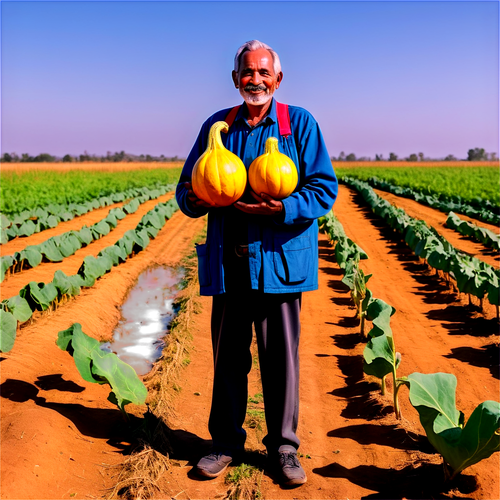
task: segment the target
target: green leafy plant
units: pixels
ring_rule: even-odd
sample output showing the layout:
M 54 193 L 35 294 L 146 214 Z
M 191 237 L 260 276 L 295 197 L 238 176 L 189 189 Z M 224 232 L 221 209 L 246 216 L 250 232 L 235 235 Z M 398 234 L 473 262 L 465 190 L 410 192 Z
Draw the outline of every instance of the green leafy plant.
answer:
M 71 327 L 58 333 L 57 346 L 72 355 L 78 370 L 83 379 L 89 382 L 104 384 L 110 384 L 111 392 L 107 400 L 116 404 L 126 419 L 129 419 L 124 407 L 129 403 L 144 404 L 147 396 L 147 390 L 132 367 L 118 358 L 116 354 L 101 350 L 101 343 L 84 333 L 79 323 L 74 323 Z
M 396 417 L 400 420 L 401 416 L 398 399 L 398 390 L 399 382 L 396 375 L 396 371 L 401 361 L 401 357 L 400 353 L 396 352 L 392 331 L 390 327 L 390 318 L 395 313 L 395 309 L 380 299 L 374 299 L 368 306 L 366 312 L 367 319 L 372 321 L 372 328 L 368 333 L 369 339 L 363 353 L 364 362 L 363 365 L 363 370 L 366 374 L 374 376 L 381 379 L 381 393 L 384 395 L 386 391 L 386 385 L 385 378 L 388 374 L 392 374 L 393 380 L 393 404 Z
M 364 337 L 364 327 L 366 314 L 366 310 L 372 299 L 372 293 L 366 286 L 366 284 L 372 275 L 365 275 L 363 271 L 359 266 L 357 261 L 352 259 L 346 264 L 345 273 L 342 282 L 350 288 L 352 298 L 357 310 L 357 316 L 360 320 L 360 332 Z
M 415 372 L 402 379 L 400 384 L 409 386 L 409 396 L 411 404 L 417 409 L 421 423 L 431 444 L 442 456 L 444 461 L 452 470 L 446 469 L 447 478 L 452 479 L 464 469 L 490 456 L 495 452 L 500 450 L 500 403 L 493 401 L 482 402 L 474 411 L 464 426 L 464 414 L 456 409 L 455 396 L 457 381 L 453 374 L 443 373 L 423 374 Z

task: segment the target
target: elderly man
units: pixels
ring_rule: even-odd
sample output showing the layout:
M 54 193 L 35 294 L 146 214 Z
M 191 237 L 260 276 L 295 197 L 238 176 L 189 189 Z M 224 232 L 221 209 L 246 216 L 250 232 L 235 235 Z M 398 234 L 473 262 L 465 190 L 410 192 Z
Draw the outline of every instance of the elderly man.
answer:
M 199 217 L 208 213 L 207 242 L 197 247 L 199 270 L 200 294 L 213 296 L 211 327 L 214 364 L 213 393 L 209 424 L 213 445 L 212 453 L 200 459 L 195 470 L 199 475 L 210 478 L 217 477 L 243 452 L 246 434 L 243 428 L 248 398 L 247 377 L 252 365 L 250 350 L 253 325 L 256 333 L 268 434 L 262 440 L 267 449 L 269 466 L 282 485 L 294 486 L 306 483 L 306 475 L 297 457 L 297 451 L 300 442 L 296 434 L 299 408 L 299 360 L 298 353 L 302 292 L 317 289 L 318 257 L 318 233 L 317 218 L 327 213 L 336 199 L 338 184 L 317 122 L 305 109 L 276 102 L 273 96 L 283 79 L 279 57 L 267 44 L 254 40 L 243 44 L 236 53 L 232 78 L 245 102 L 240 106 L 219 111 L 206 120 L 186 161 L 177 187 L 176 196 L 181 209 L 188 217 Z M 247 169 L 255 158 L 263 154 L 266 139 L 272 136 L 278 138 L 280 151 L 290 157 L 298 168 L 299 181 L 295 191 L 281 202 L 264 193 L 253 193 L 249 187 L 240 200 L 229 207 L 212 208 L 194 194 L 190 181 L 193 166 L 206 149 L 209 129 L 216 121 L 228 121 L 230 131 L 222 136 L 223 144 L 242 160 Z

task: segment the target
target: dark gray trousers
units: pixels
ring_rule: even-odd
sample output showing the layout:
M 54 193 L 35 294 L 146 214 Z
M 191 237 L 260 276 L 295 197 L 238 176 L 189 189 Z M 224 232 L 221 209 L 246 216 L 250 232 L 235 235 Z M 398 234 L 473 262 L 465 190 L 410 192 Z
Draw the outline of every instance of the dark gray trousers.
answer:
M 300 443 L 296 435 L 299 405 L 299 352 L 301 293 L 279 294 L 266 294 L 251 290 L 240 290 L 235 292 L 214 296 L 211 321 L 214 364 L 214 379 L 212 405 L 209 422 L 209 429 L 215 447 L 237 452 L 243 450 L 247 432 L 242 427 L 246 414 L 248 394 L 248 374 L 252 366 L 252 358 L 250 350 L 252 339 L 252 325 L 255 325 L 264 399 L 266 422 L 268 433 L 262 441 L 270 454 L 283 445 L 290 445 L 297 449 Z

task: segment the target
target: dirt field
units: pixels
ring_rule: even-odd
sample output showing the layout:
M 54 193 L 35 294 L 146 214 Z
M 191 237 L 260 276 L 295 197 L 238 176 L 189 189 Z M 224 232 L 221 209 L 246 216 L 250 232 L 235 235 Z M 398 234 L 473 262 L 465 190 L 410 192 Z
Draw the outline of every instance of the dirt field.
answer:
M 259 481 L 262 499 L 402 498 L 413 499 L 449 498 L 500 499 L 499 453 L 467 469 L 452 486 L 443 486 L 441 460 L 428 443 L 405 388 L 401 389 L 400 400 L 403 418 L 398 422 L 392 411 L 390 383 L 387 396 L 380 396 L 378 383 L 362 373 L 362 354 L 365 342 L 359 334 L 355 312 L 327 237 L 320 235 L 319 290 L 303 294 L 301 358 L 301 404 L 299 430 L 301 459 L 309 480 L 304 486 L 292 490 L 282 489 L 265 472 Z M 75 300 L 20 330 L 13 350 L 1 357 L 1 498 L 16 499 L 103 498 L 116 481 L 117 466 L 130 450 L 131 438 L 117 408 L 106 400 L 109 391 L 104 387 L 84 382 L 69 355 L 55 347 L 57 332 L 79 321 L 87 334 L 108 341 L 120 316 L 119 308 L 138 275 L 149 265 L 178 263 L 192 248 L 192 238 L 203 230 L 204 220 L 189 220 L 178 211 L 144 251 L 113 270 Z M 398 374 L 446 372 L 454 373 L 458 379 L 457 406 L 468 417 L 480 402 L 499 399 L 499 339 L 494 307 L 481 312 L 451 290 L 446 283 L 420 263 L 381 221 L 360 205 L 354 192 L 342 186 L 334 209 L 347 234 L 370 255 L 361 264 L 365 273 L 374 273 L 368 285 L 375 296 L 397 308 L 391 323 L 397 350 L 403 355 Z M 207 426 L 211 395 L 210 298 L 200 298 L 201 308 L 192 325 L 193 345 L 190 364 L 182 371 L 181 390 L 175 401 L 176 415 L 169 424 L 177 442 L 171 468 L 165 473 L 158 498 L 197 499 L 225 498 L 228 488 L 223 477 L 208 481 L 199 480 L 191 473 L 193 463 L 211 446 Z M 443 226 L 446 215 L 404 199 L 380 193 L 407 210 L 409 214 L 430 221 L 455 246 L 498 265 L 498 257 Z M 94 254 L 120 237 L 115 231 L 124 232 L 138 224 L 128 217 L 109 236 L 111 241 L 98 240 L 84 250 Z M 12 275 L 2 285 L 2 299 L 17 293 L 22 282 Z M 29 280 L 49 276 L 55 270 L 43 263 Z M 81 253 L 63 264 L 77 267 L 87 253 Z M 250 394 L 260 392 L 257 378 L 252 372 Z M 248 447 L 252 451 L 263 450 L 253 435 Z M 259 464 L 259 454 L 249 454 L 247 462 Z M 59 231 L 79 227 L 77 218 Z M 133 411 L 138 420 L 146 410 L 145 405 Z M 24 238 L 25 245 L 33 244 L 31 238 Z

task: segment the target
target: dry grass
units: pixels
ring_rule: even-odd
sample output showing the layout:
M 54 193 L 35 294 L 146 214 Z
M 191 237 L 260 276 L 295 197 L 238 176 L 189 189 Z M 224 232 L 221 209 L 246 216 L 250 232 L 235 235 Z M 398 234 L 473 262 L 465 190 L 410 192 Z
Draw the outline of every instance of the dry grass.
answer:
M 1 163 L 0 172 L 15 172 L 19 173 L 43 171 L 49 170 L 60 172 L 65 172 L 77 170 L 109 172 L 124 171 L 144 169 L 167 169 L 182 168 L 184 161 L 176 162 L 53 162 L 55 163 L 43 162 Z
M 170 466 L 168 458 L 157 451 L 147 444 L 142 450 L 128 457 L 123 463 L 118 466 L 121 468 L 116 484 L 107 499 L 124 498 L 131 498 L 139 500 L 152 498 L 159 490 L 158 483 L 163 474 L 168 470 Z
M 433 167 L 437 167 L 441 168 L 446 167 L 452 168 L 461 167 L 476 167 L 480 166 L 489 167 L 499 167 L 499 161 L 467 161 L 425 161 L 421 162 L 395 161 L 354 161 L 350 162 L 344 161 L 333 161 L 332 164 L 335 168 L 364 168 L 368 167 L 373 168 L 404 167 L 420 168 Z
M 260 488 L 263 471 L 251 465 L 241 464 L 226 475 L 225 482 L 229 487 L 224 498 L 230 500 L 247 500 L 262 499 L 262 494 Z
M 143 378 L 148 391 L 148 411 L 144 416 L 143 422 L 137 433 L 137 446 L 130 456 L 118 466 L 120 470 L 117 481 L 108 498 L 125 498 L 142 499 L 153 498 L 160 490 L 160 482 L 163 475 L 170 467 L 169 457 L 174 453 L 170 431 L 169 422 L 174 414 L 174 402 L 178 389 L 179 375 L 189 354 L 192 336 L 189 331 L 192 319 L 198 307 L 198 286 L 196 260 L 192 256 L 185 258 L 182 264 L 186 270 L 186 285 L 176 301 L 180 309 L 174 321 L 172 322 L 167 344 L 160 359 L 156 362 L 152 371 Z

